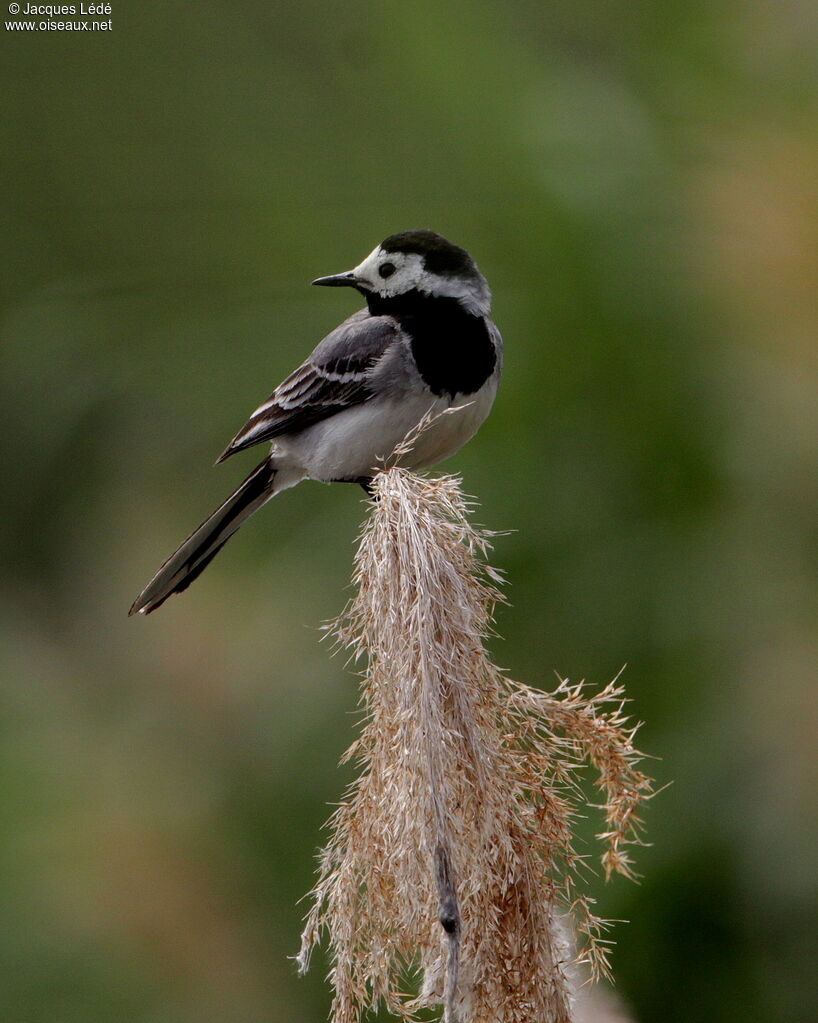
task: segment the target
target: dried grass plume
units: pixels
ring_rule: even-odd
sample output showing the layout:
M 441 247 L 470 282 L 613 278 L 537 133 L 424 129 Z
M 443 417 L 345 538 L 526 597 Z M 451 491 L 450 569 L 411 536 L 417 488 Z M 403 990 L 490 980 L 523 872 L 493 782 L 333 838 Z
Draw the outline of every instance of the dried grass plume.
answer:
M 359 766 L 359 775 L 329 821 L 330 831 L 303 936 L 298 965 L 306 971 L 312 947 L 325 931 L 332 956 L 333 1023 L 358 1023 L 364 1010 L 382 1003 L 404 1021 L 429 1017 L 420 1010 L 442 1004 L 446 1023 L 571 1023 L 578 962 L 597 974 L 609 971 L 604 927 L 579 889 L 572 819 L 586 801 L 576 781 L 577 767 L 589 762 L 596 772 L 604 827 L 600 834 L 604 870 L 631 876 L 630 846 L 639 840 L 638 807 L 652 792 L 622 708 L 623 692 L 616 682 L 589 696 L 581 685 L 562 681 L 550 695 L 509 680 L 490 660 L 485 647 L 500 579 L 485 561 L 490 535 L 473 527 L 456 477 L 421 478 L 394 468 L 375 478 L 375 497 L 356 556 L 356 595 L 332 630 L 340 642 L 365 661 L 361 700 L 367 718 L 361 734 L 344 756 Z M 574 952 L 574 933 L 583 946 Z

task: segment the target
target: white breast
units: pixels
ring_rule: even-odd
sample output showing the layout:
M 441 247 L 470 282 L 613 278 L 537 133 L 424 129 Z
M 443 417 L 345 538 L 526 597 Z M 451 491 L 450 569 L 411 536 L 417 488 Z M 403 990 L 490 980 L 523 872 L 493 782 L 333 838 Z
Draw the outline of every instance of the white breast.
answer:
M 302 471 L 307 477 L 325 482 L 371 476 L 388 464 L 394 464 L 393 453 L 423 418 L 428 415 L 428 422 L 415 439 L 410 450 L 399 459 L 399 464 L 409 469 L 421 469 L 438 463 L 451 456 L 471 438 L 488 415 L 497 390 L 496 377 L 475 395 L 455 400 L 435 396 L 426 391 L 411 395 L 379 397 L 339 413 L 292 436 L 279 438 L 272 446 L 273 454 L 283 467 Z

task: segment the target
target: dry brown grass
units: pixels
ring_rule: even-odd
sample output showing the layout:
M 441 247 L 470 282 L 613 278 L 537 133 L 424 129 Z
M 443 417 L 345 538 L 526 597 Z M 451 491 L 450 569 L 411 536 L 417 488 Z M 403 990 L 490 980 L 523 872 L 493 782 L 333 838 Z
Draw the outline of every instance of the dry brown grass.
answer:
M 609 971 L 603 925 L 578 887 L 580 861 L 573 846 L 573 819 L 586 802 L 576 779 L 578 768 L 589 762 L 596 771 L 605 826 L 600 835 L 604 870 L 632 876 L 628 847 L 639 840 L 637 810 L 651 792 L 651 782 L 637 767 L 640 757 L 622 709 L 623 693 L 616 681 L 594 696 L 564 680 L 550 694 L 510 681 L 490 660 L 485 647 L 500 581 L 485 559 L 491 537 L 468 522 L 469 509 L 455 477 L 424 479 L 393 468 L 375 479 L 377 497 L 363 531 L 356 559 L 356 595 L 332 630 L 340 642 L 365 661 L 361 696 L 366 718 L 362 733 L 345 754 L 361 771 L 330 820 L 330 839 L 322 855 L 298 964 L 306 971 L 312 947 L 326 931 L 332 956 L 333 1023 L 358 1023 L 363 1009 L 383 1002 L 395 1016 L 414 1021 L 425 1006 L 443 1005 L 448 1023 L 564 1023 L 571 1020 L 576 962 L 587 963 L 593 974 Z M 579 955 L 574 954 L 566 914 L 584 943 Z M 418 967 L 422 973 L 418 995 L 404 993 Z

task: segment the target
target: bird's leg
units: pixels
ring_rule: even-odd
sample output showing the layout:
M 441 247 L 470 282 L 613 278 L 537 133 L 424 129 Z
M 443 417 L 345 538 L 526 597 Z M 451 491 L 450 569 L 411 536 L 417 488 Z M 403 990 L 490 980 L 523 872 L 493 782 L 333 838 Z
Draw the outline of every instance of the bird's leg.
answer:
M 368 498 L 374 501 L 378 501 L 378 496 L 373 486 L 373 481 L 372 477 L 362 477 L 356 481 L 362 487 Z
M 336 482 L 356 484 L 360 485 L 370 499 L 374 501 L 378 501 L 378 496 L 373 486 L 373 477 L 367 476 L 360 477 L 336 479 L 331 482 Z

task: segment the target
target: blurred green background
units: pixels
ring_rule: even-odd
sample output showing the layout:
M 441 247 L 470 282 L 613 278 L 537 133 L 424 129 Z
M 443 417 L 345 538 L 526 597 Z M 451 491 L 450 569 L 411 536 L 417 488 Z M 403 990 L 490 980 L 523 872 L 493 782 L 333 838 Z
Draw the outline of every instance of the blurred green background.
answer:
M 632 921 L 615 929 L 617 987 L 639 1021 L 806 1021 L 815 1012 L 816 914 L 816 540 L 818 536 L 818 204 L 818 9 L 808 2 L 477 2 L 119 3 L 109 33 L 2 33 L 1 160 L 3 532 L 0 728 L 0 1017 L 4 1023 L 250 1023 L 323 1020 L 330 1004 L 320 959 L 302 981 L 287 957 L 295 953 L 322 824 L 348 777 L 335 763 L 355 732 L 356 680 L 320 641 L 319 625 L 343 608 L 363 505 L 358 489 L 305 484 L 264 510 L 189 591 L 146 620 L 127 620 L 129 603 L 165 557 L 255 462 L 210 464 L 256 404 L 355 305 L 357 296 L 309 289 L 312 277 L 349 268 L 391 231 L 429 226 L 471 250 L 493 287 L 508 369 L 493 416 L 476 439 L 448 465 L 480 500 L 479 521 L 513 533 L 497 540 L 494 562 L 508 573 L 511 606 L 500 610 L 495 656 L 518 679 L 551 688 L 554 671 L 601 686 L 621 668 L 656 779 L 674 784 L 650 805 L 642 884 L 592 882 L 603 915 Z

